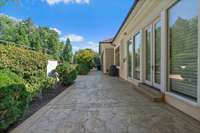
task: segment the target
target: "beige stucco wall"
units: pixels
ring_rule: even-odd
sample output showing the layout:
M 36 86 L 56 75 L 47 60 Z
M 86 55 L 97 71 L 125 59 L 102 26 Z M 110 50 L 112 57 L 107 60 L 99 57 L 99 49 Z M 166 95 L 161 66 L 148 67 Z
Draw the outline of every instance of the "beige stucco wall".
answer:
M 114 48 L 108 48 L 106 49 L 105 50 L 105 60 L 104 73 L 108 73 L 110 68 L 110 66 L 114 64 Z
M 102 70 L 104 73 L 108 73 L 107 72 L 109 69 L 110 65 L 113 65 L 114 63 L 114 46 L 110 44 L 112 43 L 101 43 L 100 46 L 100 53 L 101 57 L 100 55 L 101 59 Z
M 198 104 L 196 103 L 194 103 L 181 97 L 171 93 L 166 93 L 165 96 L 165 101 L 169 104 L 176 108 L 177 108 L 183 112 L 187 114 L 200 121 L 200 108 Z
M 119 73 L 121 78 L 126 79 L 127 79 L 127 46 L 123 38 L 120 43 L 120 73 Z
M 120 44 L 127 48 L 126 44 L 127 40 L 131 38 L 138 32 L 139 32 L 150 24 L 156 19 L 160 17 L 161 17 L 161 13 L 162 11 L 167 9 L 170 5 L 176 1 L 177 0 L 140 0 L 134 10 L 131 14 L 126 23 L 123 27 L 116 39 L 114 40 L 113 44 L 119 45 Z M 127 67 L 124 66 L 122 70 L 121 68 L 121 77 L 124 77 L 122 78 L 127 79 L 127 75 L 126 77 L 124 73 L 127 73 Z M 126 55 L 127 51 L 125 51 L 126 53 L 122 55 L 122 58 L 127 58 Z M 123 62 L 122 59 L 120 64 L 127 64 L 125 63 L 121 63 Z M 123 44 L 120 43 L 123 42 Z M 123 53 L 122 50 L 121 53 Z
M 131 38 L 138 32 L 141 32 L 143 37 L 142 44 L 141 55 L 144 55 L 144 29 L 151 24 L 157 19 L 160 18 L 162 27 L 162 31 L 161 42 L 162 40 L 161 49 L 162 56 L 161 63 L 161 91 L 165 94 L 165 98 L 166 102 L 191 116 L 200 121 L 200 77 L 198 80 L 199 83 L 198 88 L 198 102 L 191 101 L 184 98 L 180 98 L 180 96 L 173 94 L 172 93 L 167 91 L 167 66 L 167 50 L 166 52 L 167 46 L 167 9 L 174 4 L 177 0 L 140 0 L 122 28 L 119 33 L 118 35 L 113 42 L 113 44 L 118 45 L 120 45 L 120 77 L 126 80 L 128 80 L 127 75 L 128 71 L 127 62 L 127 46 L 126 42 Z M 143 82 L 144 78 L 143 79 L 144 63 L 144 59 L 142 56 L 141 61 L 141 73 L 141 81 L 139 82 Z M 199 52 L 200 50 L 200 22 L 199 24 Z M 200 0 L 199 2 L 199 23 L 200 21 Z M 200 57 L 199 59 L 199 73 L 200 71 Z M 137 85 L 137 82 L 133 81 L 132 82 Z M 200 51 L 199 53 L 199 58 L 200 56 Z

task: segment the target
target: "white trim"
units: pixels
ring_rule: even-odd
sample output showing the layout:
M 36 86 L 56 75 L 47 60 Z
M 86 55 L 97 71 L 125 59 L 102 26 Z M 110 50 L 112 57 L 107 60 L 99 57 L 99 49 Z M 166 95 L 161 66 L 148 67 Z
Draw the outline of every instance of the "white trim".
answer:
M 115 46 L 116 49 L 120 47 L 120 44 L 119 44 Z
M 167 53 L 168 48 L 167 47 L 168 43 L 167 45 L 167 10 L 163 10 L 161 13 L 161 91 L 163 92 L 167 91 L 167 71 L 168 73 L 167 66 L 168 62 L 167 61 L 168 54 Z
M 200 107 L 200 1 L 198 1 L 198 6 L 199 4 L 198 9 L 198 81 L 197 86 L 198 84 L 197 89 L 197 102 Z
M 141 42 L 140 47 L 140 78 L 139 82 L 141 82 L 143 77 L 142 69 L 143 71 L 142 66 L 143 68 L 142 64 L 143 66 L 142 60 L 143 62 L 142 53 L 142 47 L 143 45 L 142 36 L 143 38 L 142 33 L 143 33 L 142 30 L 141 28 L 139 32 L 138 32 L 140 35 L 140 44 Z
M 143 29 L 141 29 L 142 45 L 141 43 L 141 59 L 142 57 L 141 61 L 142 59 L 141 64 L 141 82 L 144 82 L 145 80 L 145 30 Z

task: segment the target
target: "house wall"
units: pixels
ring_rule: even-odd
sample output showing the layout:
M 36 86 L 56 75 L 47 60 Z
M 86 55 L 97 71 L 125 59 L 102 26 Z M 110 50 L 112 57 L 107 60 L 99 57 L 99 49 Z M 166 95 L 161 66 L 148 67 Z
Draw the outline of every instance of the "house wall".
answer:
M 126 79 L 127 79 L 127 46 L 124 41 L 124 39 L 122 39 L 120 43 L 120 72 L 119 73 L 121 78 Z
M 104 73 L 108 73 L 110 68 L 110 66 L 114 64 L 114 48 L 108 48 L 106 49 L 105 50 L 105 60 Z
M 128 80 L 127 54 L 127 46 L 126 42 L 136 34 L 136 33 L 141 32 L 142 36 L 141 61 L 141 80 L 139 81 L 131 80 L 130 82 L 134 83 L 136 85 L 141 82 L 144 82 L 144 73 L 145 63 L 144 65 L 145 56 L 144 58 L 145 53 L 144 46 L 145 42 L 144 38 L 145 38 L 144 30 L 148 25 L 152 24 L 155 20 L 159 18 L 161 21 L 161 33 L 162 31 L 161 40 L 161 82 L 160 87 L 161 91 L 165 94 L 165 101 L 175 107 L 191 116 L 200 121 L 200 66 L 200 53 L 199 51 L 198 54 L 199 58 L 198 59 L 198 68 L 199 73 L 198 78 L 198 97 L 197 101 L 193 101 L 170 92 L 167 89 L 167 50 L 168 46 L 167 37 L 167 9 L 174 4 L 178 0 L 140 0 L 134 9 L 124 25 L 117 36 L 113 42 L 113 44 L 118 45 L 120 45 L 120 77 L 126 80 Z M 198 29 L 199 33 L 198 44 L 199 45 L 198 50 L 200 51 L 200 0 L 199 3 L 199 18 Z
M 101 56 L 102 71 L 105 73 L 107 73 L 108 68 L 109 70 L 110 65 L 114 64 L 114 46 L 111 45 L 111 43 L 101 43 L 100 46 L 100 56 L 101 54 L 100 58 Z
M 120 67 L 120 48 L 119 47 L 115 47 L 114 50 L 114 65 L 117 65 L 115 66 Z

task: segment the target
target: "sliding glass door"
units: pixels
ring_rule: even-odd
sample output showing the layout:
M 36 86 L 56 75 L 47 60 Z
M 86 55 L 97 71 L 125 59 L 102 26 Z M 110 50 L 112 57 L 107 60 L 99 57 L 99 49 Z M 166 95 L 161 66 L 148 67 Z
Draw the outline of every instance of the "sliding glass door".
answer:
M 198 0 L 182 0 L 180 1 L 179 1 L 168 10 L 168 23 L 169 43 L 169 47 L 168 51 L 169 51 L 168 57 L 169 61 L 169 74 L 168 76 L 169 82 L 168 86 L 169 90 L 182 95 L 196 99 L 197 97 L 197 79 L 198 69 L 197 71 L 198 63 Z

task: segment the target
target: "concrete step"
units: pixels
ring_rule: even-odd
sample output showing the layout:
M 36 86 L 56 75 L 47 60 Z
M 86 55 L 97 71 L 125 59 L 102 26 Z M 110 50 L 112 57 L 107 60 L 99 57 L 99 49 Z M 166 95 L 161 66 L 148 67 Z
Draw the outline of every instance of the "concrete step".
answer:
M 160 91 L 153 87 L 146 85 L 142 83 L 141 84 L 140 83 L 136 89 L 140 92 L 145 95 L 149 98 L 154 102 L 164 102 L 164 94 Z

